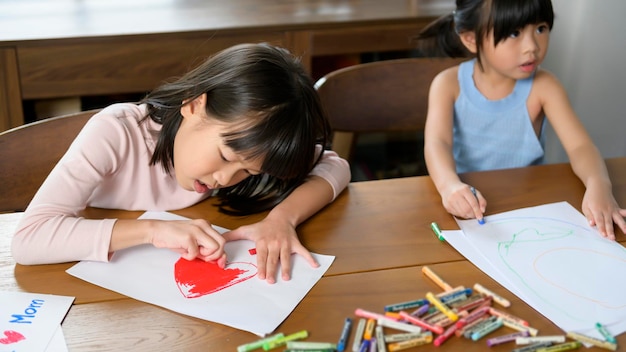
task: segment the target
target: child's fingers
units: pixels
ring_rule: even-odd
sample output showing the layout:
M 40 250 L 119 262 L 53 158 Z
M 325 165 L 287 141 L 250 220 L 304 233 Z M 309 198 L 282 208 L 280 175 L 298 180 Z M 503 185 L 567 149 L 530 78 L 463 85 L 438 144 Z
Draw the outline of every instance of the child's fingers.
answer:
M 587 218 L 590 226 L 595 226 L 601 236 L 610 239 L 615 239 L 614 235 L 613 226 L 613 221 L 612 217 L 608 216 L 604 216 L 602 212 L 595 213 L 591 210 L 588 210 L 588 214 L 586 214 L 586 218 Z
M 626 220 L 623 218 L 626 217 L 626 209 L 619 209 L 617 213 L 613 215 L 613 219 L 615 223 L 621 230 L 623 234 L 626 234 Z
M 280 255 L 281 277 L 282 279 L 286 281 L 290 280 L 291 272 L 291 252 L 289 248 L 290 247 L 283 247 L 281 250 Z
M 310 252 L 304 247 L 303 246 L 296 249 L 295 253 L 302 256 L 308 262 L 310 266 L 316 268 L 320 266 L 320 265 Z
M 613 240 L 615 239 L 613 223 L 613 220 L 609 213 L 608 216 L 604 216 L 604 213 L 602 216 L 601 223 L 601 227 L 603 227 L 599 230 L 603 233 L 606 238 Z

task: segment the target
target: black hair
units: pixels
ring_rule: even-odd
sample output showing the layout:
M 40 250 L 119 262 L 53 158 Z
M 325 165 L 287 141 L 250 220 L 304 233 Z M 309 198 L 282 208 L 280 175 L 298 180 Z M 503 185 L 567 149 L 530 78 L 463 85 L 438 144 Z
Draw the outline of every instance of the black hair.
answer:
M 507 39 L 511 34 L 529 24 L 534 24 L 546 22 L 551 30 L 553 26 L 554 16 L 551 0 L 456 0 L 456 9 L 450 14 L 445 15 L 434 21 L 427 26 L 414 38 L 417 42 L 419 50 L 423 56 L 446 57 L 473 57 L 472 53 L 467 50 L 457 35 L 464 32 L 475 32 L 477 56 L 479 60 L 484 38 L 493 30 L 494 34 L 494 46 Z
M 220 211 L 235 214 L 248 214 L 270 209 L 281 201 L 292 191 L 304 181 L 321 156 L 316 153 L 316 144 L 326 148 L 330 142 L 331 129 L 310 76 L 297 58 L 284 49 L 264 43 L 256 44 L 240 44 L 224 50 L 209 58 L 203 63 L 175 81 L 162 85 L 146 95 L 141 102 L 147 104 L 148 117 L 162 126 L 150 165 L 160 164 L 168 174 L 174 166 L 173 153 L 174 140 L 182 119 L 180 110 L 183 104 L 207 93 L 206 114 L 227 123 L 235 123 L 243 129 L 222 134 L 225 145 L 246 158 L 254 159 L 258 157 L 262 159 L 261 174 L 250 176 L 236 185 L 218 190 Z

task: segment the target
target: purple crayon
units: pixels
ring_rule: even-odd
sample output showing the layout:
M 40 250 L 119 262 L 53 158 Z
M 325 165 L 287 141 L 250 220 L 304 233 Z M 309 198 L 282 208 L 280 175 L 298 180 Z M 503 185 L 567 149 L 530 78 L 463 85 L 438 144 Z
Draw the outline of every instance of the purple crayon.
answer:
M 486 341 L 487 345 L 487 346 L 492 347 L 492 346 L 512 341 L 516 340 L 517 337 L 525 337 L 529 336 L 529 332 L 527 331 L 520 331 L 522 332 L 510 333 L 512 334 L 503 335 L 491 338 Z

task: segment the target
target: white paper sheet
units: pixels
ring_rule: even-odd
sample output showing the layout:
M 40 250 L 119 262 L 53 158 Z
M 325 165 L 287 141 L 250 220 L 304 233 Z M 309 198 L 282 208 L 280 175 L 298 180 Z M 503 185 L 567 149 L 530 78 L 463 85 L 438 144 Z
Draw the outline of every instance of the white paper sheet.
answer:
M 62 321 L 74 300 L 74 297 L 22 292 L 0 292 L 0 351 L 25 352 L 45 351 L 56 352 L 67 350 L 60 325 Z
M 623 293 L 626 287 L 626 250 L 621 244 L 602 238 L 595 229 L 591 228 L 582 214 L 565 201 L 487 216 L 485 225 L 479 225 L 476 220 L 456 220 L 462 231 L 443 231 L 444 239 L 475 265 L 565 331 L 575 331 L 602 338 L 594 327 L 597 321 L 603 324 L 615 335 L 626 331 L 626 297 Z
M 225 247 L 228 257 L 227 269 L 205 274 L 217 266 L 199 261 L 190 262 L 180 258 L 179 254 L 167 249 L 159 249 L 150 245 L 138 246 L 116 252 L 109 263 L 83 261 L 69 268 L 67 272 L 76 277 L 133 298 L 191 316 L 219 323 L 262 336 L 273 332 L 282 321 L 292 312 L 295 307 L 328 269 L 334 260 L 333 256 L 313 254 L 321 266 L 313 269 L 301 256 L 293 255 L 292 280 L 284 281 L 279 278 L 275 284 L 270 284 L 256 277 L 256 256 L 249 253 L 250 249 L 254 248 L 254 242 L 246 240 L 227 242 Z M 146 212 L 141 218 L 180 220 L 186 219 L 171 213 L 159 212 Z M 221 233 L 228 230 L 216 227 Z

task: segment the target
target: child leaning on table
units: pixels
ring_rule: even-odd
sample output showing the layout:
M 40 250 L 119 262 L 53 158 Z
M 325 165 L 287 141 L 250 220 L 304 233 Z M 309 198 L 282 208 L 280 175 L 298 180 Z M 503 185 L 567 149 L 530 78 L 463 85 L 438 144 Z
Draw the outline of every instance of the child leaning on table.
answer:
M 428 169 L 447 211 L 455 216 L 482 219 L 487 203 L 482 194 L 460 180 L 457 174 L 472 171 L 520 167 L 541 164 L 544 159 L 544 128 L 547 116 L 568 155 L 573 170 L 586 187 L 581 209 L 591 225 L 596 227 L 603 236 L 614 239 L 613 222 L 626 233 L 625 210 L 620 208 L 612 194 L 612 187 L 604 161 L 576 115 L 560 82 L 549 72 L 539 67 L 546 54 L 554 16 L 551 0 L 506 1 L 502 0 L 457 0 L 454 13 L 440 18 L 425 28 L 418 36 L 418 46 L 429 56 L 472 57 L 468 61 L 443 71 L 431 83 L 429 98 L 429 108 L 425 129 L 425 157 Z
M 297 237 L 296 227 L 330 202 L 347 186 L 351 176 L 347 162 L 323 147 L 329 142 L 330 128 L 311 80 L 297 59 L 284 49 L 264 44 L 241 44 L 218 53 L 187 74 L 150 92 L 139 104 L 125 103 L 111 105 L 92 117 L 40 188 L 26 210 L 12 241 L 13 256 L 19 264 L 40 264 L 84 260 L 107 261 L 116 250 L 148 243 L 160 248 L 170 248 L 190 260 L 197 258 L 225 265 L 224 241 L 246 239 L 255 241 L 259 277 L 273 284 L 280 263 L 282 280 L 290 280 L 291 253 L 302 255 L 314 268 L 319 265 Z M 221 236 L 203 219 L 179 221 L 108 219 L 90 220 L 77 216 L 86 207 L 132 210 L 155 210 L 166 211 L 188 207 L 213 195 L 219 196 L 222 208 L 241 215 L 271 209 L 266 217 L 258 223 L 237 228 Z

